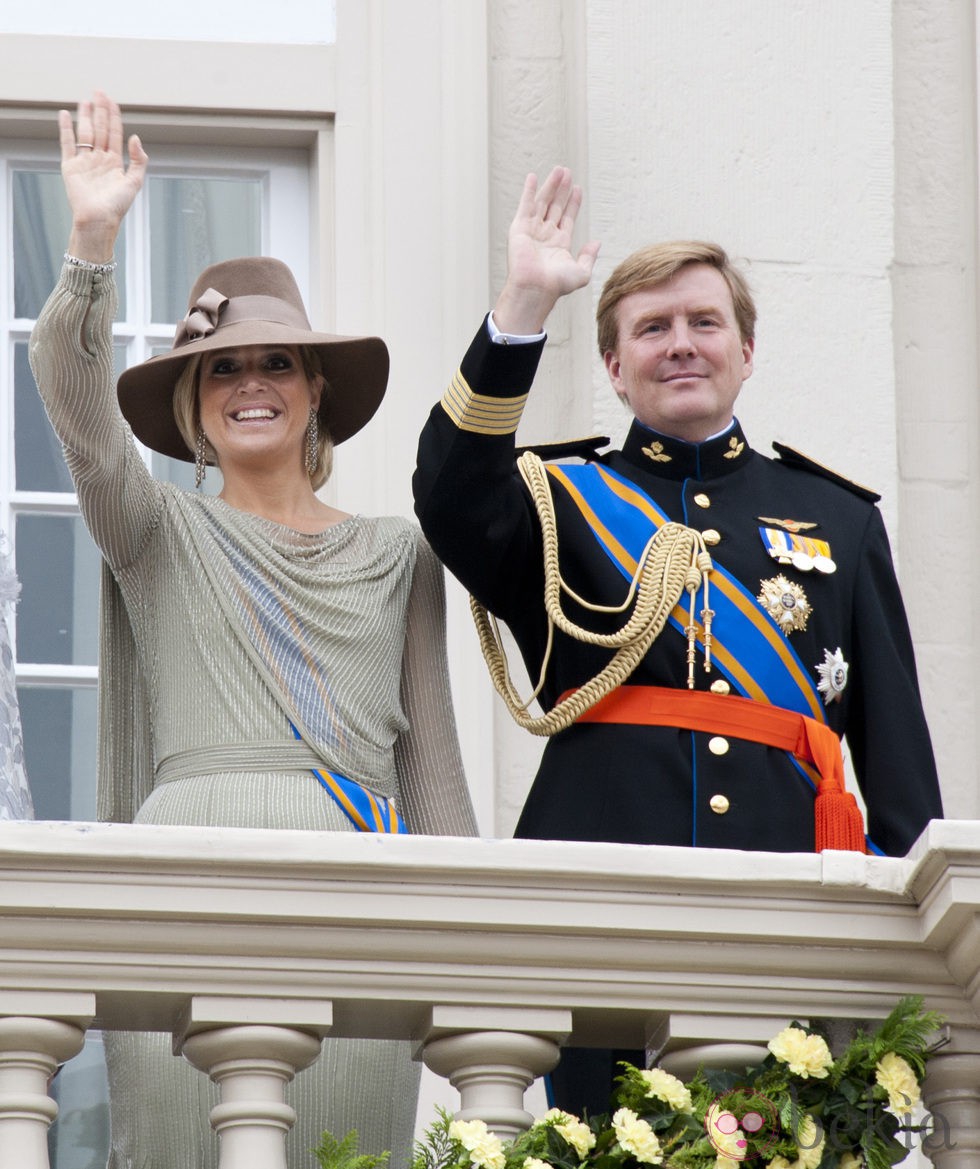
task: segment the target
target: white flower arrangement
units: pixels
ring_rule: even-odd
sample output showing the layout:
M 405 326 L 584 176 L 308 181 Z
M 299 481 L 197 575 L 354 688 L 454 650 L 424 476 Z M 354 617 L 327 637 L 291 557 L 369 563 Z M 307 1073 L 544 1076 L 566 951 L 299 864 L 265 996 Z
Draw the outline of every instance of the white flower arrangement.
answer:
M 742 1163 L 774 1169 L 889 1169 L 906 1158 L 920 1129 L 909 1118 L 921 1102 L 920 1086 L 931 1050 L 929 1042 L 943 1020 L 934 1012 L 924 1011 L 920 996 L 903 999 L 874 1032 L 859 1031 L 835 1059 L 819 1027 L 805 1028 L 795 1022 L 771 1039 L 764 1061 L 741 1072 L 699 1071 L 688 1084 L 660 1069 L 642 1070 L 625 1063 L 612 1091 L 612 1115 L 581 1118 L 553 1108 L 513 1141 L 504 1144 L 480 1120 L 456 1121 L 444 1110 L 416 1146 L 410 1169 L 634 1169 L 649 1165 L 672 1169 L 737 1169 Z M 384 1158 L 339 1161 L 320 1159 L 321 1169 L 376 1169 Z M 353 1134 L 340 1146 L 324 1133 L 324 1147 L 343 1147 Z

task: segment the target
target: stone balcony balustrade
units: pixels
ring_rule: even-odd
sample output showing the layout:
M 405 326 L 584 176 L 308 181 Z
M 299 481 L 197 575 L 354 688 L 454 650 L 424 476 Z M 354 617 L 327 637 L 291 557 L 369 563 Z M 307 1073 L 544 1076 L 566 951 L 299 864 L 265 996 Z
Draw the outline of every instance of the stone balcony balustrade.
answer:
M 682 1071 L 722 1043 L 739 1057 L 795 1018 L 882 1018 L 903 994 L 917 993 L 947 1018 L 945 1045 L 931 1062 L 924 1098 L 938 1123 L 927 1153 L 939 1169 L 976 1169 L 980 1158 L 980 821 L 932 823 L 907 859 L 830 852 L 811 856 L 593 844 L 67 823 L 0 823 L 0 1169 L 47 1169 L 46 1132 L 57 1108 L 47 1092 L 52 1071 L 80 1048 L 87 1027 L 172 1031 L 176 1050 L 219 1083 L 223 1100 L 211 1118 L 222 1139 L 221 1169 L 283 1169 L 283 1134 L 292 1122 L 282 1086 L 315 1056 L 326 1035 L 412 1038 L 420 1058 L 459 1089 L 461 1116 L 480 1116 L 504 1136 L 528 1125 L 524 1090 L 555 1063 L 565 1042 L 641 1047 Z

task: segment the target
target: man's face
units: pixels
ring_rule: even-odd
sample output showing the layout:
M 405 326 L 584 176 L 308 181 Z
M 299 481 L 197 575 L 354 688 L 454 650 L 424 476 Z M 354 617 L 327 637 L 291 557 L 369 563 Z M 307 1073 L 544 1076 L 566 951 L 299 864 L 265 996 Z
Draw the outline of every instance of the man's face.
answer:
M 724 429 L 733 417 L 734 404 L 743 382 L 752 372 L 753 342 L 741 340 L 729 287 L 720 272 L 709 264 L 694 263 L 684 266 L 667 281 L 626 295 L 617 305 L 618 348 L 603 355 L 612 386 L 640 422 L 664 434 L 696 443 Z

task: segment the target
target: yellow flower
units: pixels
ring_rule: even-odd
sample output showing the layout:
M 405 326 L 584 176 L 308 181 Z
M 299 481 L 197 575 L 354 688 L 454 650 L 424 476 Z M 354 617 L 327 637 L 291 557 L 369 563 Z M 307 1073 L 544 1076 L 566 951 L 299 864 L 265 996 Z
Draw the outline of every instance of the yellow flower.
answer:
M 893 1052 L 888 1052 L 879 1061 L 876 1068 L 876 1081 L 889 1095 L 888 1109 L 896 1115 L 906 1115 L 914 1111 L 920 1100 L 919 1086 L 913 1070 L 904 1058 Z
M 451 1122 L 448 1132 L 451 1139 L 457 1140 L 470 1153 L 470 1163 L 478 1169 L 505 1169 L 506 1159 L 500 1139 L 488 1129 L 484 1121 L 477 1119 L 472 1121 L 458 1120 Z
M 537 1158 L 531 1157 L 527 1157 L 523 1164 L 523 1169 L 551 1169 L 551 1167 L 546 1163 Z
M 825 1149 L 825 1136 L 821 1133 L 819 1143 L 816 1138 L 820 1132 L 813 1117 L 808 1114 L 803 1117 L 796 1134 L 797 1146 L 797 1159 L 791 1162 L 779 1154 L 768 1164 L 768 1169 L 817 1169 L 824 1155 Z M 851 1163 L 851 1169 L 862 1169 L 862 1162 Z M 838 1169 L 846 1169 L 848 1162 L 842 1161 Z
M 719 1150 L 717 1153 L 714 1169 L 735 1169 L 735 1166 L 741 1165 L 744 1160 L 744 1151 L 735 1155 Z
M 589 1127 L 582 1122 L 574 1119 L 562 1124 L 555 1125 L 556 1130 L 574 1149 L 580 1158 L 584 1159 L 587 1154 L 594 1146 L 596 1142 L 596 1137 Z
M 668 1104 L 671 1109 L 680 1112 L 690 1112 L 692 1108 L 692 1099 L 689 1091 L 682 1081 L 676 1077 L 660 1069 L 640 1070 L 640 1076 L 647 1086 L 648 1095 L 655 1097 Z
M 546 1112 L 535 1122 L 535 1126 L 547 1124 L 556 1121 L 565 1122 L 577 1120 L 577 1117 L 558 1108 L 551 1108 Z
M 715 1165 L 716 1169 L 732 1169 L 732 1161 L 740 1162 L 745 1159 L 747 1144 L 744 1133 L 739 1126 L 734 1114 L 722 1108 L 717 1102 L 709 1107 L 705 1120 L 705 1127 L 712 1144 L 717 1152 Z
M 640 1163 L 657 1165 L 662 1164 L 663 1158 L 660 1142 L 649 1124 L 638 1117 L 636 1113 L 626 1108 L 621 1108 L 612 1116 L 612 1122 L 620 1148 L 631 1155 Z
M 827 1076 L 833 1060 L 826 1043 L 819 1035 L 811 1035 L 799 1028 L 787 1027 L 772 1039 L 768 1045 L 769 1050 L 781 1062 L 786 1063 L 793 1074 L 806 1078 L 811 1077 L 821 1079 Z
M 863 1156 L 850 1152 L 845 1152 L 840 1160 L 839 1169 L 865 1169 L 865 1162 Z
M 806 1113 L 800 1123 L 796 1136 L 799 1169 L 816 1169 L 823 1158 L 825 1141 L 825 1135 L 818 1129 L 816 1120 L 810 1115 Z
M 556 1108 L 551 1108 L 536 1122 L 536 1126 L 547 1125 L 554 1128 L 575 1150 L 579 1157 L 583 1160 L 596 1143 L 595 1135 L 589 1127 L 575 1116 Z

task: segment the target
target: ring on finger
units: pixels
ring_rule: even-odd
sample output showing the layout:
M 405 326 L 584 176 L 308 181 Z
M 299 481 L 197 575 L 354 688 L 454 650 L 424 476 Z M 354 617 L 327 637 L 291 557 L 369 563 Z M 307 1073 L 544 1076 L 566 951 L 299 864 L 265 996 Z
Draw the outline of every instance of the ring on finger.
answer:
M 90 143 L 76 143 L 76 150 L 88 149 L 89 150 L 94 149 L 94 144 Z

